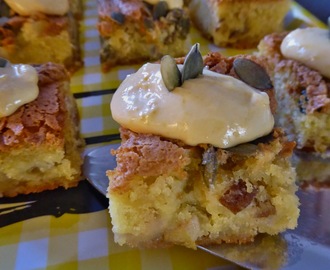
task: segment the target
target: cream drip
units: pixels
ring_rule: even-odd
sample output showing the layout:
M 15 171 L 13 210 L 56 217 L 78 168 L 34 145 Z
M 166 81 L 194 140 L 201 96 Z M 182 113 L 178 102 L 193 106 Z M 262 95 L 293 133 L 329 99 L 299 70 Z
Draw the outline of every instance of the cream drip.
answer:
M 36 99 L 39 93 L 38 82 L 38 75 L 36 70 L 32 66 L 28 65 L 18 64 L 20 65 L 9 65 L 0 68 L 0 117 L 8 116 L 15 112 L 19 107 Z

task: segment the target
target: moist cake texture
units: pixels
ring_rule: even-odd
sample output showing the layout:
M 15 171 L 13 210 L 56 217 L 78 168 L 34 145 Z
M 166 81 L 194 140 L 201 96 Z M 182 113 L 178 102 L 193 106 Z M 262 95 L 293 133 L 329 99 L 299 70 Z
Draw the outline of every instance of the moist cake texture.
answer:
M 99 19 L 98 28 L 100 35 L 102 47 L 100 53 L 101 64 L 103 71 L 107 71 L 116 65 L 139 63 L 144 61 L 157 60 L 162 56 L 169 53 L 174 56 L 183 56 L 186 52 L 186 42 L 189 31 L 189 18 L 188 13 L 181 7 L 171 7 L 165 0 L 154 4 L 150 1 L 132 0 L 125 1 L 121 0 L 112 1 L 106 0 L 98 0 L 98 5 Z M 176 4 L 183 1 L 171 1 Z
M 15 12 L 5 5 L 4 1 L 0 1 L 1 5 L 0 15 L 1 19 L 0 24 L 0 57 L 6 58 L 13 63 L 40 64 L 51 62 L 62 64 L 72 73 L 82 66 L 81 54 L 79 38 L 79 22 L 75 17 L 81 17 L 81 13 L 78 8 L 79 1 L 70 1 L 72 7 L 63 15 L 48 14 L 37 12 L 27 16 L 23 16 Z
M 75 101 L 70 91 L 68 73 L 62 65 L 48 63 L 36 67 L 39 80 L 38 84 L 39 92 L 37 99 L 20 107 L 17 111 L 9 116 L 0 118 L 0 196 L 6 196 L 11 197 L 20 194 L 25 194 L 62 187 L 67 188 L 76 186 L 81 179 L 82 152 L 84 143 L 79 133 L 79 116 Z
M 221 47 L 231 47 L 243 49 L 248 48 L 254 48 L 265 35 L 283 30 L 283 20 L 290 7 L 290 0 L 231 0 L 191 0 L 189 6 L 191 18 L 194 24 L 205 36 L 213 41 L 217 45 Z
M 298 150 L 313 153 L 323 157 L 329 156 L 330 142 L 330 79 L 322 74 L 317 70 L 308 66 L 301 62 L 284 56 L 281 51 L 281 45 L 284 38 L 290 33 L 285 32 L 281 33 L 276 33 L 266 36 L 258 46 L 260 54 L 267 57 L 271 76 L 274 85 L 278 107 L 277 113 L 275 119 L 278 125 L 284 128 L 289 138 L 296 141 Z
M 121 245 L 125 244 L 134 247 L 161 247 L 175 244 L 193 248 L 197 246 L 224 242 L 231 243 L 246 243 L 254 240 L 258 233 L 277 234 L 287 229 L 295 229 L 299 212 L 295 181 L 295 171 L 291 164 L 290 160 L 295 143 L 287 140 L 281 129 L 275 128 L 267 135 L 248 142 L 224 149 L 207 144 L 188 145 L 181 140 L 173 139 L 149 133 L 138 133 L 131 130 L 127 126 L 120 129 L 122 145 L 111 153 L 116 155 L 117 167 L 106 172 L 109 178 L 109 210 L 112 222 L 115 241 Z M 226 58 L 216 52 L 204 57 L 204 64 L 212 71 L 237 77 L 232 65 L 236 57 Z M 262 64 L 262 60 L 252 56 L 238 56 L 238 58 L 248 58 Z M 274 99 L 269 88 L 269 97 L 274 111 L 275 108 Z M 184 59 L 179 59 L 177 63 L 182 63 Z

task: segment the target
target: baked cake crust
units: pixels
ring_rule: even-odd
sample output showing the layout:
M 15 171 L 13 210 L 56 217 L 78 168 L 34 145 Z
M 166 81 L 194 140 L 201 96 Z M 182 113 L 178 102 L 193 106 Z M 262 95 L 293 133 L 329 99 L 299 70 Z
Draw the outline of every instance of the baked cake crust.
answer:
M 309 152 L 317 153 L 322 156 L 328 156 L 330 148 L 330 80 L 322 75 L 317 71 L 310 68 L 297 61 L 289 59 L 285 59 L 281 53 L 280 48 L 282 41 L 289 32 L 276 33 L 266 36 L 260 43 L 258 47 L 260 54 L 264 56 L 268 61 L 270 73 L 273 81 L 277 100 L 278 100 L 279 108 L 276 118 L 277 123 L 284 128 L 290 139 L 297 141 L 297 149 Z
M 72 73 L 79 69 L 83 64 L 81 57 L 81 53 L 79 37 L 79 23 L 75 16 L 79 17 L 78 9 L 74 15 L 71 11 L 66 15 L 62 16 L 48 15 L 40 13 L 26 17 L 10 12 L 7 17 L 1 15 L 0 30 L 0 57 L 5 58 L 14 63 L 41 64 L 51 62 L 62 64 Z
M 183 9 L 175 8 L 167 11 L 160 16 L 153 12 L 153 6 L 141 0 L 118 0 L 114 1 L 104 0 L 98 0 L 98 6 L 99 18 L 98 29 L 100 34 L 102 46 L 100 53 L 102 68 L 105 72 L 118 64 L 129 64 L 138 63 L 147 60 L 155 60 L 166 54 L 170 54 L 176 56 L 183 56 L 186 52 L 186 41 L 189 31 L 189 17 L 187 12 Z
M 39 94 L 36 100 L 22 106 L 13 114 L 7 117 L 0 118 L 0 196 L 15 196 L 19 194 L 27 194 L 33 192 L 39 192 L 48 189 L 52 189 L 62 186 L 66 188 L 76 186 L 81 178 L 82 153 L 84 142 L 79 134 L 79 116 L 75 101 L 70 91 L 69 84 L 69 75 L 62 65 L 48 63 L 36 67 L 39 79 L 38 85 L 39 89 Z
M 290 7 L 290 1 L 288 0 L 226 0 L 191 0 L 189 7 L 191 17 L 194 24 L 202 33 L 206 38 L 210 39 L 217 45 L 221 47 L 230 47 L 242 49 L 250 48 L 254 48 L 265 35 L 283 30 L 283 20 Z
M 294 171 L 289 165 L 287 159 L 291 155 L 294 143 L 283 140 L 283 135 L 280 130 L 276 130 L 265 142 L 254 144 L 241 148 L 230 150 L 216 149 L 216 153 L 218 165 L 216 179 L 213 187 L 208 187 L 206 183 L 206 167 L 202 166 L 202 157 L 208 146 L 201 146 L 191 147 L 150 134 L 138 134 L 128 130 L 121 129 L 123 143 L 115 152 L 118 166 L 115 170 L 107 172 L 110 182 L 109 188 L 110 210 L 116 242 L 134 247 L 161 247 L 178 244 L 193 248 L 197 245 L 217 244 L 222 242 L 233 243 L 244 243 L 251 242 L 258 233 L 276 234 L 288 228 L 293 228 L 297 225 L 298 209 L 298 200 L 294 193 L 296 189 L 294 182 Z M 249 147 L 255 150 L 250 153 Z M 262 159 L 268 160 L 262 163 Z
M 134 247 L 161 247 L 176 244 L 194 248 L 199 244 L 204 245 L 224 242 L 231 243 L 244 243 L 252 241 L 258 233 L 276 234 L 287 229 L 292 229 L 296 226 L 299 213 L 295 181 L 295 171 L 291 165 L 290 160 L 295 143 L 287 140 L 281 129 L 276 128 L 268 135 L 251 142 L 226 149 L 221 149 L 205 144 L 190 146 L 180 141 L 149 134 L 136 133 L 126 128 L 120 128 L 122 145 L 111 153 L 116 155 L 117 167 L 113 170 L 108 170 L 109 184 L 108 194 L 110 203 L 109 208 L 116 242 Z M 226 58 L 217 53 L 212 53 L 204 57 L 204 63 L 213 71 L 238 77 L 232 68 L 235 57 Z M 263 63 L 263 59 L 253 56 L 236 56 L 245 57 Z M 270 100 L 275 111 L 274 97 L 269 89 Z M 182 63 L 183 59 L 178 59 L 177 63 Z

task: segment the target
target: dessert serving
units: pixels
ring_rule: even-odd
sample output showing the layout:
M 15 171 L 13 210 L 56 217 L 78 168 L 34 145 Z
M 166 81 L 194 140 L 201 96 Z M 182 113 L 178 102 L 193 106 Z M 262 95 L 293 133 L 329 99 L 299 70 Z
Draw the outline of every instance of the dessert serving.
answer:
M 258 233 L 276 234 L 287 229 L 292 229 L 296 226 L 299 213 L 295 181 L 295 172 L 290 163 L 294 143 L 286 140 L 280 128 L 274 128 L 273 113 L 275 109 L 272 85 L 263 67 L 262 59 L 251 56 L 239 56 L 227 58 L 217 53 L 212 53 L 202 58 L 196 44 L 185 59 L 174 59 L 169 56 L 163 57 L 160 64 L 146 63 L 134 74 L 128 76 L 117 90 L 111 102 L 112 117 L 121 125 L 121 146 L 112 153 L 116 155 L 117 167 L 106 172 L 109 178 L 108 196 L 110 201 L 109 208 L 116 242 L 134 247 L 158 247 L 176 244 L 194 248 L 199 244 L 211 244 L 223 242 L 234 243 L 245 243 L 253 240 Z
M 0 187 L 0 197 L 4 196 L 8 197 L 62 187 L 68 188 L 77 185 L 81 177 L 82 153 L 84 142 L 79 134 L 79 117 L 75 101 L 70 91 L 68 73 L 62 65 L 49 63 L 34 67 L 22 64 L 12 65 L 1 58 L 0 77 Z
M 265 35 L 275 32 L 283 30 L 283 21 L 285 16 L 289 10 L 291 1 L 289 0 L 201 0 L 191 0 L 189 6 L 190 14 L 195 26 L 202 32 L 204 36 L 212 40 L 217 45 L 221 47 L 231 47 L 243 49 L 250 48 L 254 48 Z
M 188 13 L 184 9 L 182 0 L 178 1 L 169 0 L 165 1 L 151 0 L 144 1 L 140 0 L 117 0 L 113 1 L 107 0 L 98 0 L 98 5 L 99 19 L 98 28 L 101 40 L 101 46 L 100 57 L 103 71 L 107 71 L 118 64 L 130 64 L 137 63 L 148 60 L 157 60 L 162 56 L 170 53 L 175 56 L 182 56 L 186 54 L 186 42 L 188 35 L 190 26 Z
M 80 1 L 74 0 L 66 0 L 54 1 L 44 0 L 22 1 L 5 0 L 0 2 L 1 6 L 0 15 L 0 56 L 9 60 L 14 63 L 41 64 L 51 62 L 62 64 L 72 73 L 82 66 L 81 54 L 79 40 L 79 22 L 77 18 L 81 16 Z
M 271 73 L 279 108 L 277 111 L 276 118 L 278 125 L 283 127 L 290 138 L 296 141 L 297 145 L 297 150 L 309 153 L 323 158 L 330 157 L 330 62 L 327 56 L 330 51 L 330 45 L 329 30 L 312 27 L 295 30 L 289 33 L 277 33 L 266 36 L 259 45 L 259 52 L 268 58 Z

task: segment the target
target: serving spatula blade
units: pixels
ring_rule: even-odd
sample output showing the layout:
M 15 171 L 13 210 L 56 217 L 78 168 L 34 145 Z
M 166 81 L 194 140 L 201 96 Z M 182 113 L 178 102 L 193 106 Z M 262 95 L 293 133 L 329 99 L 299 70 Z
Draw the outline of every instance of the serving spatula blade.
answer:
M 198 246 L 200 249 L 230 261 L 245 268 L 254 269 L 329 269 L 330 265 L 330 189 L 310 189 L 299 190 L 298 194 L 301 204 L 300 208 L 301 212 L 298 223 L 298 227 L 294 230 L 289 230 L 281 234 L 273 236 L 262 234 L 258 235 L 253 243 L 240 245 L 234 244 L 223 244 L 212 246 Z M 116 164 L 116 160 L 110 153 L 111 149 L 116 149 L 120 144 L 113 144 L 96 148 L 90 151 L 85 155 L 84 166 L 84 174 L 87 179 L 99 192 L 105 196 L 107 195 L 108 179 L 106 175 L 107 170 L 115 168 Z

